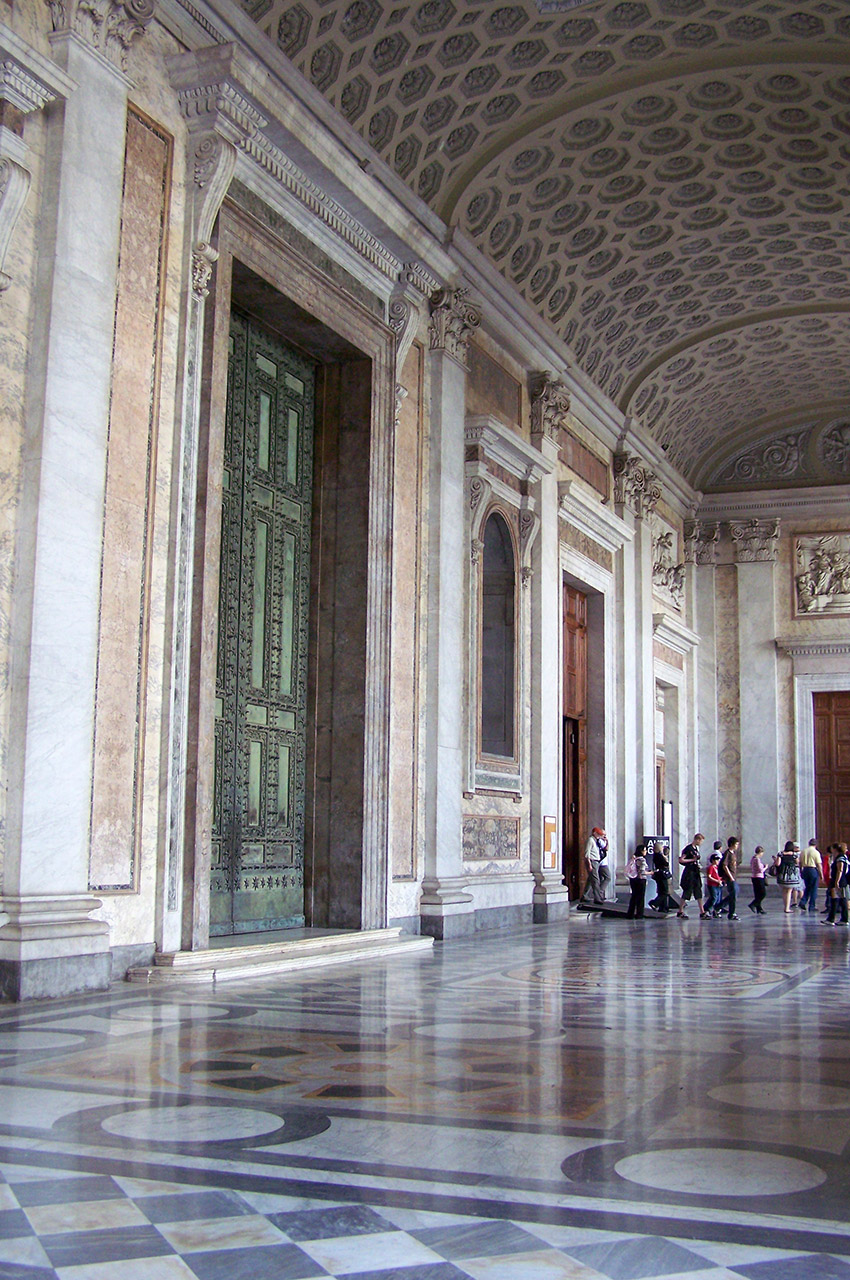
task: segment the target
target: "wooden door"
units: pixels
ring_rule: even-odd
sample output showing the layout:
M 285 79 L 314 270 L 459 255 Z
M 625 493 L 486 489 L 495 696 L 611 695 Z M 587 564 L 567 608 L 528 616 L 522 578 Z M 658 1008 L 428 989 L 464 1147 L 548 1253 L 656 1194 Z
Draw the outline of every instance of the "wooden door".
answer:
M 563 665 L 563 712 L 564 722 L 563 765 L 563 874 L 573 900 L 580 898 L 584 885 L 583 849 L 588 833 L 586 796 L 587 790 L 586 744 L 587 734 L 586 705 L 587 665 L 587 597 L 572 587 L 564 586 Z
M 850 692 L 813 693 L 814 713 L 816 833 L 820 849 L 837 841 L 850 842 Z

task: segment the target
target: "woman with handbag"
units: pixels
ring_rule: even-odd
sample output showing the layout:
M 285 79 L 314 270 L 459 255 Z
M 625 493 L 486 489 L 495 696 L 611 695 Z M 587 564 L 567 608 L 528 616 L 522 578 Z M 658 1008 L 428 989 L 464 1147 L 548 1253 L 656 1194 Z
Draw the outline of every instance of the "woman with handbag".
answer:
M 802 890 L 802 881 L 799 869 L 799 845 L 790 840 L 785 843 L 784 851 L 775 855 L 774 861 L 777 883 L 782 891 L 785 914 L 792 914 L 793 908 Z

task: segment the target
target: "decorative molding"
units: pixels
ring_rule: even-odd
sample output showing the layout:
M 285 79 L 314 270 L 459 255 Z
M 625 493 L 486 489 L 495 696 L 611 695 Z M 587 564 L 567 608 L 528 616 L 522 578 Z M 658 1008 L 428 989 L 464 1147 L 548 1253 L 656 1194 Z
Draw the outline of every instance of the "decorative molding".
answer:
M 654 613 L 652 617 L 654 638 L 678 654 L 685 656 L 701 643 L 698 634 L 686 625 L 679 619 L 664 613 Z
M 578 482 L 570 480 L 558 483 L 560 520 L 575 527 L 611 554 L 618 552 L 625 544 L 634 540 L 634 533 L 622 519 L 599 501 L 591 497 Z
M 785 434 L 741 451 L 723 466 L 711 479 L 712 485 L 772 482 L 804 477 L 808 472 L 804 464 L 805 448 L 811 434 L 811 428 Z
M 819 534 L 794 536 L 794 562 L 795 610 L 799 616 L 847 616 L 850 612 L 850 531 Z
M 486 459 L 493 461 L 521 481 L 533 483 L 552 472 L 555 464 L 543 456 L 537 449 L 530 445 L 516 432 L 491 415 L 468 415 L 465 421 L 465 441 L 468 446 L 477 446 Z
M 570 395 L 567 386 L 551 372 L 547 371 L 533 374 L 530 381 L 531 399 L 531 424 L 532 438 L 540 435 L 545 436 L 558 444 L 561 430 L 567 427 L 566 419 L 570 406 Z
M 762 521 L 755 519 L 729 522 L 729 527 L 736 563 L 776 562 L 781 521 L 778 519 Z
M 716 565 L 720 530 L 720 522 L 713 521 L 689 520 L 684 523 L 684 562 L 699 565 Z
M 703 496 L 694 512 L 695 519 L 706 521 L 728 521 L 756 517 L 766 519 L 778 517 L 810 520 L 814 511 L 821 517 L 831 516 L 846 517 L 850 498 L 850 485 L 843 484 L 792 489 L 763 491 L 758 493 L 744 492 L 709 495 Z
M 155 12 L 156 0 L 47 0 L 50 9 L 54 34 L 72 32 L 100 53 L 123 72 L 127 70 L 129 48 L 133 41 L 144 34 Z
M 677 611 L 681 611 L 683 605 L 685 566 L 684 562 L 677 562 L 675 549 L 676 535 L 674 530 L 664 527 L 660 527 L 652 536 L 652 581 L 653 591 L 658 595 L 668 600 Z
M 400 259 L 389 251 L 380 240 L 336 201 L 318 184 L 312 181 L 282 150 L 262 134 L 247 138 L 242 148 L 243 152 L 301 205 L 308 214 L 320 220 L 342 241 L 389 280 L 396 280 L 404 268 Z M 423 272 L 430 293 L 435 279 Z
M 801 658 L 843 657 L 850 658 L 850 640 L 805 640 L 792 637 L 776 637 L 775 644 L 777 651 L 794 659 Z
M 655 473 L 649 470 L 636 455 L 617 450 L 613 455 L 614 499 L 615 505 L 626 507 L 632 511 L 637 519 L 642 519 L 652 514 L 662 495 L 662 489 Z
M 468 301 L 468 290 L 461 288 L 451 290 L 442 288 L 435 291 L 431 299 L 431 316 L 429 330 L 431 351 L 443 351 L 454 359 L 466 369 L 468 365 L 468 348 L 470 339 L 481 322 L 481 311 Z

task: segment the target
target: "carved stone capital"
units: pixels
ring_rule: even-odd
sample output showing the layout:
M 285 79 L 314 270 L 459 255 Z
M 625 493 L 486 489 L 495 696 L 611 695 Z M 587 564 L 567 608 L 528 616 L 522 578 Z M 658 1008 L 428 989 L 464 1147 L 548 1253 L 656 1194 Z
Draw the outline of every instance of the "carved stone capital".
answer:
M 430 348 L 434 351 L 444 351 L 466 368 L 469 342 L 481 319 L 480 311 L 468 301 L 467 290 L 461 288 L 454 290 L 439 289 L 431 297 L 431 315 L 429 328 Z
M 705 522 L 697 520 L 685 521 L 684 528 L 684 562 L 700 565 L 712 565 L 716 563 L 720 527 L 718 522 Z
M 127 70 L 128 53 L 131 43 L 144 33 L 154 14 L 157 0 L 48 0 L 54 33 L 71 31 L 104 56 L 123 72 Z
M 763 520 L 753 519 L 741 521 L 730 521 L 729 527 L 736 563 L 767 562 L 776 562 L 781 521 L 777 518 L 772 520 Z
M 655 474 L 642 464 L 639 458 L 635 455 L 624 452 L 615 452 L 613 459 L 614 493 L 615 505 L 628 507 L 639 520 L 652 515 L 662 494 L 662 490 Z
M 567 386 L 549 371 L 533 374 L 531 380 L 531 434 L 544 435 L 559 444 L 560 430 L 566 426 L 566 418 L 570 405 L 570 398 Z

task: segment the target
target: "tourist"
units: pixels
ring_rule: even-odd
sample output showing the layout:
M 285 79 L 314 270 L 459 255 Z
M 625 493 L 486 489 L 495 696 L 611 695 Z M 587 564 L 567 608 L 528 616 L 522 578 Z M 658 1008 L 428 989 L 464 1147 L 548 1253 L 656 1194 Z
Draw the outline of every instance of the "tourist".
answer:
M 720 906 L 720 915 L 725 907 L 728 911 L 728 916 L 731 921 L 739 918 L 736 911 L 737 895 L 737 880 L 739 840 L 738 836 L 730 836 L 720 861 L 719 868 L 724 887 L 724 896 Z
M 704 906 L 704 917 L 720 918 L 720 905 L 723 882 L 719 869 L 721 853 L 715 850 L 710 857 L 707 873 L 707 882 L 708 894 Z
M 750 871 L 753 888 L 753 900 L 748 904 L 748 908 L 755 914 L 766 914 L 762 904 L 766 895 L 766 865 L 763 859 L 764 849 L 762 845 L 757 845 L 750 863 Z
M 822 859 L 820 851 L 817 849 L 815 837 L 812 837 L 800 857 L 800 872 L 803 882 L 805 891 L 798 905 L 801 910 L 807 910 L 811 913 L 816 912 L 816 902 L 817 890 L 822 871 Z
M 847 845 L 843 843 L 835 845 L 836 853 L 832 864 L 830 876 L 830 904 L 828 917 L 823 923 L 832 926 L 839 925 L 848 926 L 848 898 L 850 898 L 850 862 Z M 836 921 L 835 914 L 840 914 L 840 920 Z
M 660 915 L 666 915 L 676 904 L 669 894 L 669 887 L 672 875 L 666 849 L 660 841 L 654 845 L 652 878 L 656 886 L 656 897 L 648 905 Z
M 700 912 L 700 918 L 706 918 L 706 914 L 701 905 L 702 891 L 702 883 L 700 863 L 700 846 L 705 836 L 701 833 L 696 833 L 691 843 L 682 848 L 678 863 L 683 867 L 680 880 L 680 886 L 682 894 L 681 906 L 677 914 L 681 918 L 687 918 L 686 911 L 686 905 L 689 900 L 693 899 Z
M 646 846 L 638 843 L 632 857 L 627 864 L 626 871 L 630 886 L 630 898 L 627 911 L 627 918 L 643 918 L 646 888 L 646 882 L 648 874 L 648 866 L 645 856 Z
M 785 845 L 783 852 L 776 854 L 774 860 L 777 882 L 782 891 L 785 914 L 791 914 L 801 891 L 802 885 L 799 869 L 799 845 L 789 840 Z
M 593 827 L 585 848 L 584 856 L 587 878 L 581 898 L 582 904 L 591 898 L 595 905 L 601 905 L 605 900 L 605 888 L 610 877 L 607 864 L 608 842 L 604 828 Z

